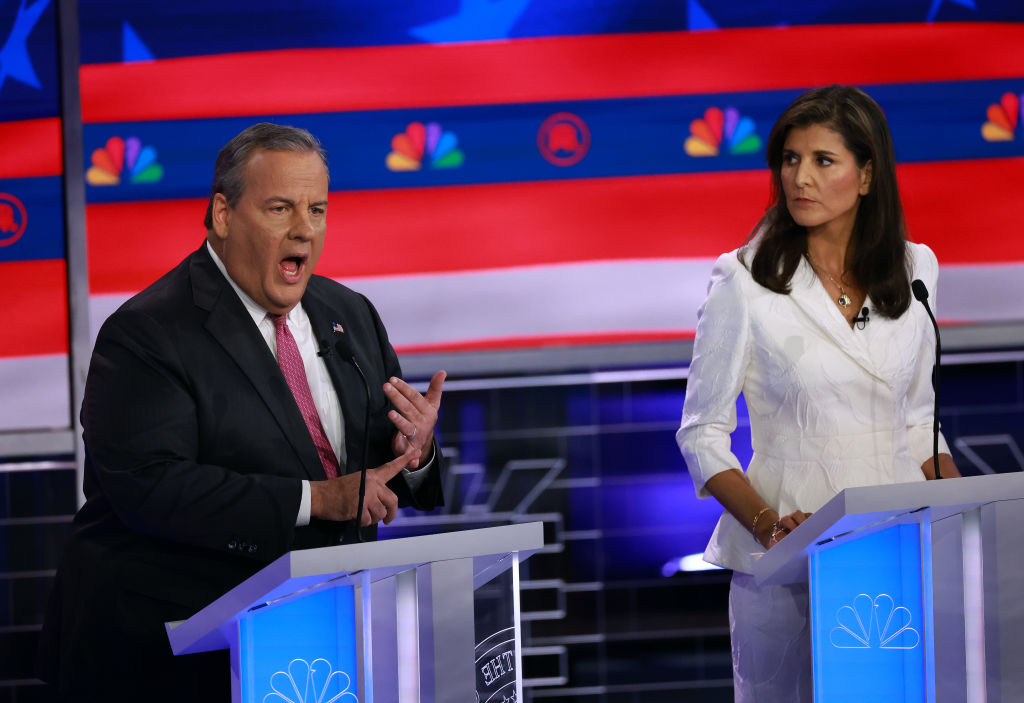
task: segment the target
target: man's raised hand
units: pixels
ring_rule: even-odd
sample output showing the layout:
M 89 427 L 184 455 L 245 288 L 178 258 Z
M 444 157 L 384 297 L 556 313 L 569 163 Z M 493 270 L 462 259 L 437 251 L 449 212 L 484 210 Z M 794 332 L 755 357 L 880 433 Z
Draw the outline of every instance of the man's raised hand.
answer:
M 387 463 L 367 471 L 363 510 L 360 522 L 361 526 L 367 526 L 382 521 L 388 525 L 395 516 L 398 506 L 398 498 L 386 485 L 388 481 L 419 458 L 420 450 L 409 447 L 404 453 Z M 355 518 L 358 504 L 360 473 L 356 472 L 326 480 L 310 482 L 311 496 L 311 517 L 335 521 L 347 521 Z
M 402 454 L 410 447 L 422 450 L 423 454 L 410 464 L 410 468 L 415 469 L 432 459 L 433 435 L 441 402 L 442 388 L 447 373 L 442 370 L 434 374 L 430 381 L 425 397 L 400 378 L 394 377 L 384 385 L 384 391 L 395 408 L 387 414 L 397 430 L 392 442 L 392 449 L 397 454 Z

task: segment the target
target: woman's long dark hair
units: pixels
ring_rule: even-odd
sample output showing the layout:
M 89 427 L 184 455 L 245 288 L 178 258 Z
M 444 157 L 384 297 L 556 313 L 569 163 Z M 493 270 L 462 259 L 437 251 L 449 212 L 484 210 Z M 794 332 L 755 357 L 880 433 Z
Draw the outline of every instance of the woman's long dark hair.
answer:
M 871 162 L 870 192 L 863 196 L 856 215 L 846 260 L 856 281 L 870 297 L 880 315 L 897 319 L 909 306 L 911 294 L 908 275 L 903 211 L 897 187 L 892 139 L 882 109 L 867 94 L 855 87 L 834 85 L 809 91 L 796 99 L 778 119 L 769 135 L 766 152 L 772 182 L 771 205 L 748 239 L 748 245 L 756 238 L 756 251 L 750 263 L 751 276 L 761 285 L 775 292 L 789 294 L 792 277 L 807 249 L 807 230 L 796 223 L 788 210 L 781 180 L 784 144 L 790 129 L 821 125 L 838 132 L 860 168 Z

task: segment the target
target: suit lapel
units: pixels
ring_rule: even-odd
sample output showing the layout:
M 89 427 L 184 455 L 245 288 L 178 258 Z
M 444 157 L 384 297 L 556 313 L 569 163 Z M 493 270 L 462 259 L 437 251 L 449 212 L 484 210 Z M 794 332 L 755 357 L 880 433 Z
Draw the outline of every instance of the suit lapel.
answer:
M 328 305 L 312 279 L 302 302 L 321 350 L 325 364 L 339 398 L 345 429 L 345 445 L 347 457 L 342 472 L 356 471 L 361 467 L 364 439 L 366 434 L 365 421 L 367 404 L 364 382 L 350 359 L 335 347 L 340 335 L 349 334 L 345 311 Z M 361 359 L 356 352 L 361 368 L 366 368 L 367 361 Z M 349 348 L 358 350 L 358 346 L 349 341 Z
M 920 316 L 915 317 L 915 310 L 912 308 L 896 319 L 886 318 L 879 315 L 873 315 L 863 331 L 858 330 L 857 337 L 863 336 L 863 343 L 879 372 L 893 383 L 900 383 L 900 377 L 906 377 L 913 373 L 916 355 L 907 353 L 907 349 L 919 349 L 922 342 L 922 331 L 921 318 L 928 320 L 922 308 Z M 911 378 L 904 378 L 907 384 L 911 383 Z M 930 323 L 925 324 L 930 328 Z
M 868 352 L 866 335 L 855 333 L 826 291 L 806 260 L 801 258 L 799 266 L 792 279 L 790 297 L 795 305 L 802 311 L 811 324 L 827 336 L 840 351 L 869 373 L 883 381 L 887 381 Z
M 194 300 L 199 307 L 208 310 L 209 314 L 204 326 L 248 378 L 294 450 L 302 466 L 305 479 L 321 480 L 326 477 L 314 444 L 296 403 L 275 359 L 244 306 L 209 256 L 204 244 L 192 261 L 191 272 Z

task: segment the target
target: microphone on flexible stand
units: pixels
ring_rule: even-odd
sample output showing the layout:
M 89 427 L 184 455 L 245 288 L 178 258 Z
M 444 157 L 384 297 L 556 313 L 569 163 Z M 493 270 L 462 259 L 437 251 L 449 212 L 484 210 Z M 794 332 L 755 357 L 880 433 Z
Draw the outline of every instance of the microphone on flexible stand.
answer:
M 927 301 L 929 295 L 926 285 L 919 279 L 914 279 L 911 284 L 913 294 L 916 299 L 921 302 L 927 312 L 933 326 L 936 344 L 935 359 L 932 376 L 932 380 L 934 392 L 933 437 L 933 462 L 935 474 L 935 479 L 941 479 L 938 456 L 939 414 L 939 380 L 941 347 L 939 329 L 936 319 Z
M 357 540 L 363 543 L 361 520 L 365 497 L 368 456 L 370 411 L 371 398 L 369 385 L 366 377 L 355 358 L 355 354 L 345 334 L 339 334 L 336 339 L 333 349 L 337 351 L 345 360 L 350 362 L 358 373 L 363 383 L 365 395 L 364 435 L 357 509 L 355 521 Z M 331 353 L 331 347 L 323 340 L 320 346 L 322 350 L 321 356 L 328 357 Z
M 855 316 L 852 321 L 856 325 L 858 330 L 865 330 L 866 325 L 869 321 L 869 308 L 865 306 L 862 309 L 860 316 Z

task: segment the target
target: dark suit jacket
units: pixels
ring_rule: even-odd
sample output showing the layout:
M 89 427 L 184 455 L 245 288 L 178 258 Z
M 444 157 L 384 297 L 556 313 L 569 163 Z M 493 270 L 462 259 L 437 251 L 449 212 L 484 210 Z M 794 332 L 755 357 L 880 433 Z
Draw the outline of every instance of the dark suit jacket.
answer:
M 84 491 L 88 500 L 76 516 L 52 595 L 41 647 L 42 676 L 65 690 L 103 691 L 105 699 L 116 700 L 120 691 L 144 686 L 143 697 L 206 674 L 184 669 L 207 655 L 192 655 L 171 661 L 162 622 L 189 616 L 288 550 L 334 545 L 354 537 L 354 526 L 315 520 L 310 526 L 295 528 L 302 479 L 321 480 L 326 476 L 304 421 L 275 360 L 240 300 L 213 262 L 204 245 L 173 270 L 122 306 L 102 326 L 92 357 L 82 410 L 86 456 Z M 402 372 L 378 315 L 366 298 L 328 279 L 313 276 L 302 301 L 323 350 L 344 333 L 370 386 L 370 427 L 364 427 L 365 391 L 354 365 L 335 350 L 325 360 L 342 406 L 348 462 L 342 471 L 358 471 L 366 445 L 369 468 L 391 460 L 394 428 L 385 415 L 390 406 L 381 385 Z M 402 504 L 428 509 L 442 502 L 437 462 L 414 496 L 400 475 L 390 484 Z M 226 658 L 208 666 L 226 684 Z M 186 699 L 200 700 L 192 688 Z M 173 675 L 157 684 L 166 670 Z

